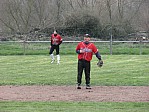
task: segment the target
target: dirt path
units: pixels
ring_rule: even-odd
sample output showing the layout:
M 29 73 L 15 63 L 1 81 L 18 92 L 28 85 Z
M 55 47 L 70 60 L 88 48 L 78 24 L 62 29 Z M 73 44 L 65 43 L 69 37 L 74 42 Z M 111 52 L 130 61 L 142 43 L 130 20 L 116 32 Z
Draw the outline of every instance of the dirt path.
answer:
M 77 90 L 75 86 L 0 86 L 0 101 L 89 101 L 108 102 L 149 102 L 149 86 L 93 86 L 91 90 L 86 90 L 83 86 L 81 90 Z

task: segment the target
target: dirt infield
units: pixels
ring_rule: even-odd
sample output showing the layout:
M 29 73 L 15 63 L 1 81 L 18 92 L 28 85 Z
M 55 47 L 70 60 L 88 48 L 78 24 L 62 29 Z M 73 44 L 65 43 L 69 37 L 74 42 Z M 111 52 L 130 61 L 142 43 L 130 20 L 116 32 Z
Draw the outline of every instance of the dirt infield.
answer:
M 83 87 L 79 90 L 77 90 L 75 86 L 0 86 L 0 101 L 88 101 L 107 102 L 149 102 L 149 86 L 93 86 L 91 90 L 88 90 Z

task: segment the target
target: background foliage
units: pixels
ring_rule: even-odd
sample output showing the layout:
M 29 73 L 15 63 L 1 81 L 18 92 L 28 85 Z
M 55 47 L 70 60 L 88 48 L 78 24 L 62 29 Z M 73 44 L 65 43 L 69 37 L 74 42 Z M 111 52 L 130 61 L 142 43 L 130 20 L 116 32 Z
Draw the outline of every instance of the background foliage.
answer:
M 119 40 L 121 39 L 126 40 L 130 38 L 130 34 L 133 39 L 142 36 L 148 37 L 149 27 L 149 13 L 148 15 L 149 7 L 148 9 L 149 4 L 149 0 L 0 0 L 0 33 L 1 31 L 0 38 L 2 40 L 18 39 L 25 40 L 40 40 L 40 39 L 44 40 L 46 36 L 52 33 L 55 28 L 58 32 L 64 36 L 73 36 L 77 37 L 85 33 L 89 33 L 95 38 L 99 38 L 103 40 L 108 40 L 110 35 L 113 35 L 113 39 Z M 145 33 L 137 33 L 141 31 L 146 32 Z

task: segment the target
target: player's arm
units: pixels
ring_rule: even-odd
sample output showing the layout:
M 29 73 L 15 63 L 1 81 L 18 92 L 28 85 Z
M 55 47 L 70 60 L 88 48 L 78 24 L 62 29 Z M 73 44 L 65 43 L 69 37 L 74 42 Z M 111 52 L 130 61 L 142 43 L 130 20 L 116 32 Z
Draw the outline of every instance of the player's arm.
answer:
M 97 63 L 98 66 L 101 67 L 103 66 L 103 61 L 102 61 L 100 53 L 99 53 L 97 48 L 95 47 L 97 46 L 92 45 L 94 46 L 93 51 L 98 59 L 99 61 Z
M 62 39 L 61 38 L 58 45 L 60 45 L 62 43 Z
M 86 52 L 82 49 L 80 49 L 80 47 L 81 43 L 79 43 L 76 48 L 76 53 L 80 54 Z
M 59 46 L 62 42 L 62 38 L 59 34 L 59 40 L 58 44 Z
M 51 47 L 52 45 L 52 36 L 50 40 L 51 42 Z
M 96 46 L 93 44 L 93 51 L 98 59 L 101 60 L 102 60 L 101 57 L 101 56 Z
M 83 51 L 85 50 L 82 50 L 78 47 L 80 46 L 77 46 L 76 51 L 76 53 L 80 54 L 85 52 Z
M 52 47 L 52 34 L 50 37 L 50 42 Z
M 86 52 L 83 50 L 76 50 L 76 53 L 80 54 Z
M 80 54 L 80 50 L 79 43 L 76 48 L 76 53 L 79 54 Z
M 81 52 L 79 45 L 76 47 L 76 53 L 78 54 L 82 53 Z
M 101 60 L 102 60 L 101 57 L 100 53 L 97 51 L 95 54 L 98 59 Z
M 79 54 L 80 54 L 80 50 L 76 50 L 76 53 Z

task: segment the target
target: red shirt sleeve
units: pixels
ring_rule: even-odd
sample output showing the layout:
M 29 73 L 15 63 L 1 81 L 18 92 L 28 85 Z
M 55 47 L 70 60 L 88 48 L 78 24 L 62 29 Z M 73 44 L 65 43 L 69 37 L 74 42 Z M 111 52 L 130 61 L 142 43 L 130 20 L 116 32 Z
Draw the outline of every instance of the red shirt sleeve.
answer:
M 58 38 L 59 36 L 59 41 L 62 41 L 62 38 L 59 34 Z
M 80 50 L 80 43 L 79 43 L 76 48 L 76 50 Z
M 93 53 L 97 53 L 98 51 L 97 47 L 93 44 L 92 45 L 93 49 Z

